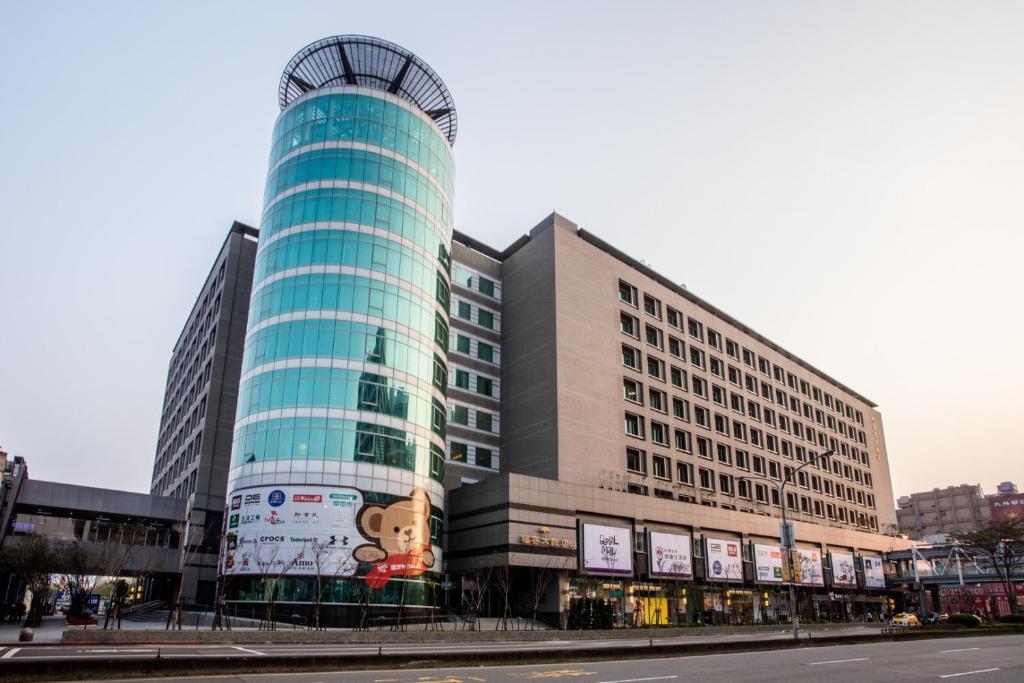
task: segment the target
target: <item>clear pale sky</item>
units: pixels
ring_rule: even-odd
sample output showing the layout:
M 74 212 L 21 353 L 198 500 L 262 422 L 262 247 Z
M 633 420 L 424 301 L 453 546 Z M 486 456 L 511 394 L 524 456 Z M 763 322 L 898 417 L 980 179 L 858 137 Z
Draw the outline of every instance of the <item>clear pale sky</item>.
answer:
M 317 38 L 361 32 L 397 42 L 422 56 L 446 80 L 458 108 L 456 227 L 502 249 L 554 209 L 640 259 L 880 404 L 896 494 L 954 484 L 1024 481 L 1022 436 L 1024 249 L 1024 2 L 396 3 L 353 2 L 59 3 L 8 0 L 0 5 L 0 278 L 0 445 L 29 459 L 32 477 L 148 491 L 167 363 L 174 342 L 232 219 L 257 225 L 280 71 L 295 52 Z

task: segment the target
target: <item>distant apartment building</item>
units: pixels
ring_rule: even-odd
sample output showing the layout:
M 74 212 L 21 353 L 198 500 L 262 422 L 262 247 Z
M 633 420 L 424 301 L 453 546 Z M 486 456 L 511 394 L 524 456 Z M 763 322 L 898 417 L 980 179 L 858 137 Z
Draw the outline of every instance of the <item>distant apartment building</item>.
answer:
M 221 533 L 244 343 L 259 230 L 235 221 L 232 226 L 201 288 L 172 352 L 168 370 L 150 492 L 155 495 L 187 499 L 191 507 L 190 525 L 204 529 L 202 533 L 193 535 L 189 541 L 202 546 L 186 578 L 184 596 L 203 604 L 211 604 L 214 599 L 217 545 Z M 184 551 L 193 555 L 193 548 Z
M 931 542 L 945 542 L 947 535 L 955 531 L 972 530 L 993 519 L 1024 512 L 1024 496 L 1018 493 L 1017 486 L 1011 482 L 1003 482 L 997 488 L 997 494 L 986 495 L 979 484 L 964 484 L 915 493 L 899 497 L 896 510 L 899 532 L 915 539 Z

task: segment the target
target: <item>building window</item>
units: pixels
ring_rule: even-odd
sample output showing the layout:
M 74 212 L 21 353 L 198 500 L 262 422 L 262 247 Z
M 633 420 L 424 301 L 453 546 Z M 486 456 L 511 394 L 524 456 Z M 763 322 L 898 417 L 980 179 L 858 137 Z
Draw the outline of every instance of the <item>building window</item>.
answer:
M 478 324 L 483 327 L 490 329 L 494 329 L 494 314 L 489 311 L 478 309 Z
M 697 442 L 697 455 L 702 458 L 711 459 L 711 442 L 706 438 L 698 436 L 696 440 Z
M 626 448 L 626 467 L 628 471 L 646 475 L 647 470 L 646 461 L 646 453 L 641 450 L 633 448 Z
M 636 338 L 639 338 L 639 333 L 638 329 L 639 323 L 637 319 L 633 316 L 623 312 L 624 313 L 620 313 L 620 329 L 623 333 Z
M 687 325 L 688 334 L 693 337 L 703 341 L 703 325 L 699 322 L 691 318 L 688 318 Z
M 478 278 L 479 287 L 479 291 L 483 294 L 492 298 L 495 298 L 495 283 L 492 281 L 482 276 Z
M 745 470 L 750 470 L 749 455 L 745 450 L 736 449 L 735 453 L 736 467 Z
M 650 295 L 644 294 L 644 312 L 660 320 L 662 316 L 661 313 L 661 302 Z
M 645 339 L 648 344 L 659 349 L 663 349 L 663 340 L 662 331 L 656 327 L 651 325 L 645 325 Z
M 455 374 L 455 387 L 469 390 L 469 374 L 467 370 L 456 369 Z
M 457 442 L 451 442 L 450 454 L 451 460 L 457 462 L 468 462 L 468 447 L 466 444 Z
M 468 426 L 468 408 L 465 406 L 453 405 L 450 420 L 450 422 L 454 424 Z
M 478 447 L 475 450 L 475 465 L 492 469 L 492 451 L 489 449 Z
M 492 414 L 477 409 L 476 416 L 476 428 L 483 431 L 490 432 L 492 431 Z
M 466 320 L 471 320 L 471 308 L 470 304 L 464 301 L 457 301 L 457 310 L 456 315 L 460 318 Z
M 624 366 L 640 371 L 641 369 L 641 352 L 634 348 L 626 345 L 622 345 L 622 361 Z
M 649 406 L 654 410 L 663 413 L 667 413 L 667 404 L 666 395 L 664 392 L 651 388 L 649 391 Z
M 621 280 L 619 282 L 619 300 L 635 307 L 637 306 L 637 291 L 635 287 Z
M 703 489 L 711 491 L 715 490 L 714 474 L 712 470 L 702 468 L 698 468 L 699 482 L 699 486 Z
M 651 436 L 652 441 L 661 445 L 667 446 L 669 445 L 668 436 L 668 427 L 661 423 L 652 420 L 650 424 Z
M 494 355 L 493 354 L 493 346 L 483 342 L 478 342 L 477 357 L 481 360 L 487 362 L 493 362 Z
M 689 403 L 683 399 L 673 397 L 672 404 L 673 402 L 673 416 L 684 421 L 689 421 L 690 419 Z
M 470 339 L 465 336 L 460 334 L 456 334 L 456 350 L 461 353 L 468 355 L 470 354 Z
M 625 413 L 625 433 L 639 438 L 644 438 L 644 421 L 642 417 L 631 413 Z
M 664 381 L 665 377 L 665 367 L 664 362 L 654 357 L 648 356 L 647 365 L 647 369 L 648 375 L 657 379 Z
M 674 433 L 675 449 L 688 453 L 692 453 L 692 438 L 690 433 L 684 430 L 676 429 Z
M 477 393 L 482 395 L 489 396 L 493 396 L 493 383 L 491 379 L 478 376 L 477 379 Z
M 707 399 L 708 397 L 707 381 L 697 376 L 692 376 L 692 385 L 693 393 L 698 396 Z
M 705 356 L 703 351 L 694 347 L 691 344 L 690 351 L 690 362 L 695 366 L 704 369 L 705 367 Z
M 694 482 L 693 477 L 693 467 L 690 463 L 678 462 L 676 464 L 676 471 L 677 479 L 680 483 L 690 485 L 692 486 Z
M 670 335 L 669 338 L 669 353 L 673 356 L 682 359 L 684 346 L 683 342 L 676 338 Z
M 687 391 L 687 374 L 685 370 L 672 366 L 670 370 L 670 380 L 672 385 L 684 391 Z
M 667 323 L 671 326 L 682 331 L 682 316 L 680 312 L 671 307 L 667 307 L 666 316 Z
M 668 459 L 662 456 L 654 455 L 652 458 L 652 473 L 655 478 L 671 481 L 671 473 L 669 461 Z
M 623 378 L 623 384 L 624 398 L 629 401 L 642 405 L 642 401 L 643 391 L 642 384 L 627 378 Z

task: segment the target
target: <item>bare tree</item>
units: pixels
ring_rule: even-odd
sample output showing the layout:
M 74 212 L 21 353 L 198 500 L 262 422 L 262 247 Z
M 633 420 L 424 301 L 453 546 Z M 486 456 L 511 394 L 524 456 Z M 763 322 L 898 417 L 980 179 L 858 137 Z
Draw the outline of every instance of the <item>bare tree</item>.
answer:
M 531 619 L 531 630 L 535 629 L 539 619 L 540 606 L 545 597 L 552 580 L 556 575 L 553 566 L 553 557 L 545 556 L 540 566 L 532 566 L 529 571 L 532 604 Z
M 511 617 L 510 596 L 512 577 L 512 570 L 508 562 L 502 562 L 496 568 L 493 573 L 493 579 L 495 586 L 501 597 L 502 601 L 502 614 L 495 624 L 495 630 L 508 630 L 508 624 Z
M 1011 610 L 1018 613 L 1022 610 L 1016 598 L 1013 575 L 1018 568 L 1024 567 L 1024 516 L 1012 516 L 1007 518 L 991 519 L 972 531 L 960 531 L 950 534 L 951 538 L 971 553 L 982 558 L 989 563 L 1005 589 Z
M 314 597 L 313 629 L 324 630 L 321 614 L 324 593 L 333 583 L 334 579 L 352 574 L 358 563 L 352 558 L 352 549 L 348 548 L 338 547 L 335 536 L 331 536 L 329 541 L 325 543 L 313 542 L 311 546 L 311 557 L 315 571 L 316 591 Z M 333 567 L 333 571 L 328 574 L 327 570 Z
M 493 575 L 493 566 L 476 566 L 469 570 L 463 577 L 463 601 L 466 612 L 465 630 L 478 630 L 479 624 L 478 620 L 485 596 Z
M 47 538 L 34 534 L 20 538 L 20 542 L 15 544 L 9 540 L 0 557 L 0 573 L 9 572 L 19 579 L 32 596 L 23 626 L 33 628 L 39 626 L 42 620 L 43 606 L 49 593 L 51 572 L 55 562 L 55 551 Z

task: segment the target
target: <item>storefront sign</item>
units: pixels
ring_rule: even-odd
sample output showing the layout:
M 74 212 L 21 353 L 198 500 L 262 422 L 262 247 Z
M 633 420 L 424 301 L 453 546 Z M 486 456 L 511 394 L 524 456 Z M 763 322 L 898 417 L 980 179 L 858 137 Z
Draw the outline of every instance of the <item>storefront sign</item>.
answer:
M 883 567 L 883 562 L 881 557 L 873 556 L 865 556 L 862 558 L 864 574 L 864 588 L 877 588 L 884 589 L 886 585 Z
M 857 583 L 853 553 L 831 551 L 830 556 L 832 571 L 832 584 L 836 587 L 856 587 Z
M 526 545 L 541 546 L 562 549 L 576 550 L 577 546 L 577 542 L 566 539 L 561 539 L 546 535 L 533 535 L 525 534 L 520 536 L 520 543 Z
M 649 531 L 649 572 L 652 577 L 692 579 L 691 539 L 689 535 Z
M 590 524 L 582 524 L 583 552 L 582 565 L 585 571 L 597 573 L 632 574 L 632 541 L 630 528 Z
M 706 543 L 707 578 L 713 581 L 743 581 L 742 561 L 739 541 L 707 538 Z
M 796 575 L 797 582 L 801 585 L 814 586 L 824 586 L 824 578 L 821 553 L 818 549 L 797 548 L 794 563 L 795 568 L 798 568 Z
M 989 496 L 989 500 L 991 512 L 993 519 L 1008 519 L 1012 517 L 1024 517 L 1024 494 L 1004 494 Z
M 784 583 L 784 556 L 780 547 L 776 545 L 770 545 L 754 544 L 756 581 L 760 583 Z

